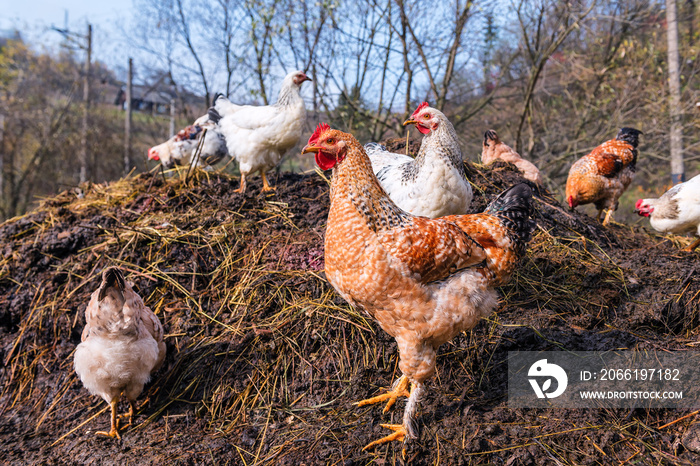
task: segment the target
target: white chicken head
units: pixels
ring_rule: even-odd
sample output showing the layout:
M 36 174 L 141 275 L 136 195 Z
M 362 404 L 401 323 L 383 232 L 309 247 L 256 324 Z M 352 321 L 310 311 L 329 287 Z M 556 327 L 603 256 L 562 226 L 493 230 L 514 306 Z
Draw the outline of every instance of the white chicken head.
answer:
M 428 134 L 431 130 L 433 131 L 437 129 L 441 122 L 445 117 L 443 113 L 436 109 L 428 106 L 428 102 L 422 102 L 413 113 L 410 118 L 403 123 L 403 127 L 409 124 L 414 124 L 419 131 L 423 134 Z
M 302 154 L 309 153 L 315 153 L 315 161 L 322 170 L 328 170 L 333 168 L 344 159 L 347 153 L 348 144 L 343 138 L 346 134 L 339 131 L 331 129 L 329 125 L 325 123 L 320 123 L 315 131 L 309 139 L 308 144 L 302 149 Z
M 148 152 L 148 156 L 149 160 L 160 161 L 163 165 L 167 165 L 171 163 L 171 155 L 170 157 L 171 149 L 170 140 L 167 141 L 156 146 L 151 147 Z
M 183 165 L 188 163 L 192 152 L 196 147 L 198 143 L 198 139 L 203 128 L 199 125 L 189 125 L 180 131 L 174 136 L 167 141 L 159 145 L 150 148 L 148 154 L 148 158 L 152 160 L 159 161 L 166 168 L 171 168 L 176 165 Z
M 654 209 L 653 205 L 650 204 L 649 200 L 645 199 L 639 199 L 636 203 L 635 207 L 635 211 L 639 216 L 649 217 L 653 213 Z
M 285 81 L 291 81 L 296 85 L 300 87 L 303 82 L 308 81 L 312 81 L 303 71 L 297 70 L 299 71 L 294 71 L 290 73 L 285 77 Z

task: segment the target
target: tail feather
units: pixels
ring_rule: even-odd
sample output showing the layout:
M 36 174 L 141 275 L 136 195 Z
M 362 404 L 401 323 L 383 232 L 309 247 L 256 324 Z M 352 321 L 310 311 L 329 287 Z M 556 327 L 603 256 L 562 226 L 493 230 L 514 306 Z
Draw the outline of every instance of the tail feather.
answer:
M 498 144 L 500 141 L 498 134 L 493 130 L 489 130 L 485 132 L 484 137 L 484 145 L 486 146 L 490 146 L 489 142 L 493 140 L 494 144 Z
M 218 124 L 222 117 L 214 107 L 210 107 L 208 110 L 208 114 L 209 120 L 210 120 L 216 124 Z
M 634 128 L 628 127 L 622 127 L 619 131 L 616 137 L 617 140 L 623 141 L 631 144 L 633 148 L 637 148 L 639 141 L 639 136 L 645 133 Z
M 115 267 L 111 267 L 104 270 L 102 276 L 102 282 L 100 288 L 99 287 L 98 300 L 100 301 L 104 300 L 105 296 L 112 290 L 116 291 L 117 296 L 123 299 L 123 295 L 125 288 L 125 280 L 121 271 Z
M 530 240 L 537 223 L 531 217 L 533 213 L 532 200 L 532 190 L 526 183 L 520 183 L 503 192 L 494 200 L 488 205 L 485 212 L 489 213 L 499 218 L 502 222 L 512 233 L 517 244 L 516 248 L 519 254 L 523 253 L 527 244 Z
M 369 153 L 374 152 L 386 152 L 387 150 L 385 146 L 381 144 L 375 142 L 371 142 L 364 145 L 365 152 L 369 154 Z

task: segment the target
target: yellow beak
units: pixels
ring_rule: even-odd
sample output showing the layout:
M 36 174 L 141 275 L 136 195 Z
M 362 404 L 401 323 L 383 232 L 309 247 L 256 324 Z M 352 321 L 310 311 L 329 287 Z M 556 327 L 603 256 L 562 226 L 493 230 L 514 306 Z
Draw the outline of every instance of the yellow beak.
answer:
M 302 154 L 311 153 L 317 153 L 321 151 L 321 148 L 316 146 L 310 145 L 306 145 L 302 150 Z
M 403 126 L 406 126 L 410 124 L 415 124 L 418 122 L 412 119 L 407 119 L 403 124 Z

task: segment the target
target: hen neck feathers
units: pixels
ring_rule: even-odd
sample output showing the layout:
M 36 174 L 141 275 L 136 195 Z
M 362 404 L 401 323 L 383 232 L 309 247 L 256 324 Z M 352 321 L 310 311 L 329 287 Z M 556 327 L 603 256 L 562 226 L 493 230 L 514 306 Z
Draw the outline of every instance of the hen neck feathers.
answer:
M 291 84 L 287 84 L 282 87 L 279 92 L 277 101 L 274 105 L 277 107 L 287 107 L 299 104 L 299 101 L 303 103 L 298 86 Z
M 413 162 L 405 164 L 404 169 L 403 178 L 412 180 L 416 178 L 421 169 L 425 164 L 427 157 L 439 159 L 458 170 L 465 177 L 462 154 L 457 141 L 457 136 L 453 127 L 449 121 L 445 120 L 436 129 L 425 136 L 421 144 L 418 154 Z
M 411 215 L 401 209 L 393 203 L 382 188 L 373 172 L 370 160 L 358 142 L 354 141 L 349 147 L 345 160 L 334 169 L 331 187 L 331 209 L 334 204 L 349 201 L 372 231 L 377 232 L 405 225 L 410 221 Z

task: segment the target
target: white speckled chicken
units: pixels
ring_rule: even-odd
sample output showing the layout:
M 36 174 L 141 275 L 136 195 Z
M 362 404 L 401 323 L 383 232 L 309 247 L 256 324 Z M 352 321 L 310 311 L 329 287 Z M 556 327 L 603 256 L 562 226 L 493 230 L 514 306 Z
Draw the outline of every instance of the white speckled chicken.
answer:
M 415 159 L 405 155 L 388 152 L 383 146 L 373 143 L 365 145 L 365 149 L 371 161 L 373 170 L 382 187 L 397 206 L 414 215 L 436 218 L 448 215 L 465 214 L 469 208 L 473 195 L 471 186 L 465 175 L 463 160 L 456 133 L 452 125 L 443 113 L 423 102 L 403 125 L 412 124 L 424 135 L 419 152 Z
M 196 166 L 201 167 L 211 166 L 219 162 L 228 154 L 225 139 L 218 126 L 211 122 L 205 121 L 207 117 L 203 117 L 181 130 L 169 140 L 161 144 L 150 148 L 148 154 L 149 159 L 161 162 L 165 168 L 171 168 L 176 165 L 187 165 L 191 163 L 202 136 L 204 140 Z
M 93 293 L 85 312 L 86 324 L 82 334 L 82 342 L 77 346 L 74 357 L 74 367 L 83 384 L 92 394 L 101 396 L 111 406 L 111 428 L 109 432 L 97 432 L 98 435 L 120 438 L 117 406 L 120 395 L 124 393 L 130 405 L 129 420 L 130 426 L 135 410 L 135 401 L 154 372 L 162 365 L 166 352 L 162 325 L 154 313 L 150 310 L 117 268 L 104 269 L 101 286 Z
M 218 124 L 226 140 L 229 154 L 238 160 L 241 174 L 241 184 L 237 192 L 244 192 L 246 188 L 246 176 L 260 170 L 263 181 L 263 192 L 274 189 L 268 183 L 266 173 L 277 165 L 285 153 L 299 142 L 306 117 L 306 111 L 303 99 L 300 94 L 300 88 L 303 82 L 312 80 L 301 71 L 294 71 L 285 77 L 275 105 L 261 106 L 235 105 L 220 93 L 215 97 L 213 106 L 209 110 L 209 119 Z
M 693 233 L 700 237 L 700 175 L 698 175 L 683 183 L 677 184 L 657 199 L 639 199 L 636 204 L 636 213 L 649 218 L 651 226 L 659 232 L 680 234 Z M 691 251 L 700 246 L 700 238 L 687 246 L 686 251 Z
M 434 373 L 438 347 L 461 332 L 473 328 L 481 317 L 489 314 L 498 306 L 495 287 L 506 283 L 524 253 L 534 227 L 531 215 L 531 189 L 525 184 L 520 184 L 502 193 L 480 214 L 449 216 L 433 219 L 412 215 L 396 206 L 380 186 L 364 149 L 354 137 L 321 123 L 303 151 L 315 153 L 316 163 L 324 170 L 332 169 L 331 202 L 325 237 L 325 271 L 327 279 L 345 300 L 374 317 L 383 329 L 397 340 L 400 356 L 399 366 L 403 374 L 388 393 L 358 403 L 362 405 L 388 400 L 387 410 L 399 396 L 409 396 L 401 425 L 384 425 L 396 432 L 369 444 L 366 448 L 390 441 L 417 437 L 413 418 L 426 382 Z
M 532 163 L 524 159 L 512 148 L 501 141 L 497 133 L 493 130 L 487 130 L 484 136 L 481 158 L 482 163 L 486 165 L 492 164 L 498 160 L 514 164 L 523 175 L 527 179 L 538 185 L 543 186 L 543 181 L 539 169 Z
M 636 129 L 624 127 L 620 129 L 615 139 L 607 141 L 596 148 L 587 155 L 576 161 L 570 169 L 566 185 L 566 200 L 572 210 L 579 205 L 593 203 L 598 210 L 598 220 L 600 220 L 603 210 L 608 210 L 602 224 L 607 225 L 618 206 L 618 200 L 634 178 L 638 153 L 637 148 L 639 141 L 639 135 L 644 133 Z

